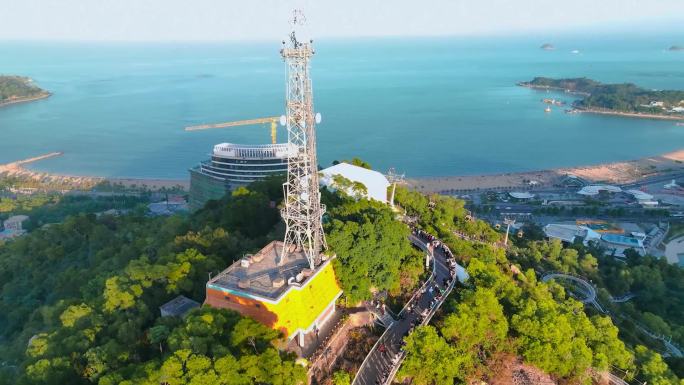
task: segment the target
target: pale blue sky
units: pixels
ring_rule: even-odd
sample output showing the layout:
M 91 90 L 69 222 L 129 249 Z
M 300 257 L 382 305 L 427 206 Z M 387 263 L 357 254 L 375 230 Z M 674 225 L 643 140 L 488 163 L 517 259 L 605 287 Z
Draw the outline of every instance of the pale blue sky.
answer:
M 287 20 L 293 7 L 302 8 L 307 16 L 310 33 L 317 38 L 335 36 L 414 36 L 437 35 L 487 35 L 509 33 L 535 34 L 569 30 L 583 30 L 609 27 L 630 30 L 634 27 L 667 31 L 678 24 L 684 25 L 684 0 L 581 0 L 565 1 L 541 0 L 271 0 L 0 0 L 0 40 L 114 40 L 137 41 L 216 40 L 249 40 L 280 39 L 288 28 Z

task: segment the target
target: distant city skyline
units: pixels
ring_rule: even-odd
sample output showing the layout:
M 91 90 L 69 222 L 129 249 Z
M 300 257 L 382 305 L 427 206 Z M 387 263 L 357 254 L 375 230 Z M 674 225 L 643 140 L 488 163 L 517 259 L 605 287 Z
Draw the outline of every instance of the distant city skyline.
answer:
M 577 0 L 570 5 L 538 0 L 488 0 L 479 2 L 460 0 L 424 0 L 420 2 L 405 0 L 356 0 L 336 1 L 322 0 L 294 1 L 272 0 L 230 1 L 222 0 L 67 0 L 56 1 L 36 0 L 0 0 L 0 13 L 4 19 L 0 26 L 0 40 L 74 40 L 119 41 L 219 41 L 280 39 L 288 28 L 287 22 L 292 8 L 302 8 L 307 17 L 310 33 L 317 37 L 398 36 L 431 36 L 454 35 L 461 36 L 541 33 L 540 38 L 545 38 L 544 34 L 593 29 L 621 29 L 671 32 L 673 28 L 684 32 L 684 0 L 657 0 L 648 2 L 636 0 Z

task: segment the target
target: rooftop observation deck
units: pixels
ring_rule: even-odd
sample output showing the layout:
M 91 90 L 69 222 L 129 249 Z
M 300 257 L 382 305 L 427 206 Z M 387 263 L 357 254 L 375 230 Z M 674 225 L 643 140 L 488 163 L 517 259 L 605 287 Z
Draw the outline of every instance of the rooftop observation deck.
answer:
M 213 155 L 217 157 L 236 159 L 285 159 L 297 153 L 296 147 L 287 143 L 256 145 L 251 145 L 227 143 L 221 143 L 214 146 L 213 151 Z
M 309 268 L 309 263 L 304 254 L 298 251 L 291 252 L 282 259 L 283 242 L 274 240 L 257 253 L 237 261 L 208 282 L 207 287 L 220 290 L 226 290 L 237 295 L 250 298 L 256 296 L 275 301 L 292 285 L 301 286 L 313 275 L 314 271 Z

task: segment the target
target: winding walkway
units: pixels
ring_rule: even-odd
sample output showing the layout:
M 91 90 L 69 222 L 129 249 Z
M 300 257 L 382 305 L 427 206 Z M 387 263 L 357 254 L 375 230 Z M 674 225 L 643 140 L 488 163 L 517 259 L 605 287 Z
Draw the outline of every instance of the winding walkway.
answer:
M 579 294 L 584 295 L 584 298 L 577 298 L 581 303 L 593 305 L 597 310 L 606 315 L 612 316 L 609 310 L 604 309 L 598 301 L 596 288 L 589 282 L 585 279 L 577 276 L 563 273 L 551 272 L 542 276 L 541 280 L 544 282 L 554 279 L 562 279 L 571 281 L 575 283 L 582 289 Z M 632 320 L 625 316 L 617 314 L 617 317 L 630 321 L 643 333 L 652 338 L 662 342 L 666 348 L 669 354 L 675 357 L 683 357 L 684 355 L 681 348 L 671 342 L 671 340 L 665 336 L 654 333 L 647 328 Z M 635 297 L 635 294 L 629 293 L 619 297 L 613 297 L 611 296 L 609 300 L 613 303 L 623 303 Z
M 654 333 L 645 327 L 638 323 L 633 320 L 629 319 L 636 327 L 639 330 L 643 333 L 652 338 L 661 341 L 664 345 L 667 350 L 667 354 L 675 357 L 680 358 L 684 357 L 684 353 L 680 347 L 672 343 L 670 338 L 666 336 Z M 628 318 L 621 315 L 621 318 L 626 319 Z
M 408 335 L 415 326 L 427 324 L 453 288 L 456 281 L 455 276 L 467 280 L 467 274 L 462 266 L 456 264 L 449 250 L 433 237 L 423 232 L 416 231 L 409 237 L 412 243 L 426 252 L 430 257 L 432 268 L 431 275 L 427 280 L 413 295 L 398 315 L 398 319 L 389 325 L 365 358 L 354 379 L 353 385 L 375 385 L 391 383 L 404 358 L 404 354 L 401 350 L 404 337 Z
M 551 272 L 543 275 L 541 279 L 543 283 L 553 279 L 560 279 L 572 281 L 581 289 L 580 294 L 585 297 L 577 299 L 584 304 L 591 304 L 601 312 L 605 314 L 607 311 L 598 303 L 597 290 L 593 284 L 581 277 L 564 273 Z M 622 296 L 618 297 L 609 296 L 609 301 L 613 303 L 623 303 L 633 299 L 636 295 L 632 293 L 628 293 Z
M 571 281 L 577 284 L 583 289 L 581 293 L 586 297 L 578 300 L 583 303 L 592 303 L 596 300 L 597 296 L 596 288 L 584 279 L 573 275 L 561 273 L 549 273 L 542 276 L 542 282 L 547 282 L 553 279 L 558 279 L 558 278 Z
M 403 339 L 418 325 L 426 325 L 448 296 L 457 281 L 465 282 L 468 278 L 466 270 L 455 262 L 449 249 L 434 237 L 421 231 L 415 232 L 410 236 L 411 242 L 425 251 L 431 257 L 432 269 L 430 277 L 413 295 L 398 315 L 398 320 L 391 322 L 364 360 L 351 385 L 387 385 L 391 384 L 405 357 L 405 353 L 402 349 Z M 579 300 L 584 303 L 593 305 L 600 311 L 607 314 L 597 300 L 597 289 L 589 282 L 583 278 L 567 274 L 553 272 L 542 276 L 542 281 L 547 282 L 553 279 L 565 279 L 574 282 L 581 290 L 585 298 Z M 628 385 L 624 380 L 608 371 L 599 373 L 612 385 Z M 681 357 L 679 349 L 663 338 L 664 342 L 673 355 Z M 611 302 L 619 303 L 630 300 L 634 295 L 630 293 L 618 298 L 611 297 Z M 660 336 L 651 335 L 656 339 Z M 648 331 L 644 330 L 647 334 L 652 335 Z M 673 350 L 667 345 L 672 345 Z
M 594 286 L 584 279 L 573 275 L 562 273 L 548 273 L 541 277 L 542 282 L 547 282 L 551 280 L 556 280 L 561 279 L 571 281 L 577 285 L 581 289 L 579 294 L 585 296 L 582 298 L 576 298 L 584 304 L 591 304 L 601 312 L 606 313 L 605 309 L 600 304 L 597 300 L 597 291 Z

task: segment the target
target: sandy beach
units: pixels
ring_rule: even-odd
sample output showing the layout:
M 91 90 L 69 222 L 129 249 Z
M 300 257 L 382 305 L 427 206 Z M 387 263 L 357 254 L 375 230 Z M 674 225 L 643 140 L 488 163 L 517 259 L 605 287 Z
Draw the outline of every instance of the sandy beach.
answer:
M 595 183 L 602 183 L 621 184 L 634 182 L 642 178 L 665 172 L 679 170 L 684 171 L 684 148 L 667 154 L 634 160 L 587 166 L 583 166 L 517 173 L 510 173 L 493 175 L 433 177 L 406 179 L 409 186 L 423 192 L 440 192 L 454 190 L 458 191 L 501 188 L 505 189 L 514 188 L 529 188 L 531 180 L 542 186 L 551 186 L 567 175 L 574 175 Z
M 593 165 L 515 173 L 487 175 L 406 178 L 408 186 L 422 192 L 473 191 L 480 189 L 507 189 L 516 188 L 525 189 L 531 186 L 530 182 L 536 182 L 536 186 L 552 186 L 568 175 L 574 175 L 595 183 L 621 184 L 634 182 L 642 178 L 668 172 L 684 171 L 684 148 L 667 154 L 634 160 Z M 138 189 L 155 190 L 177 188 L 188 191 L 189 187 L 189 180 L 143 178 L 109 178 L 52 174 L 28 169 L 24 165 L 62 155 L 59 151 L 31 158 L 0 165 L 0 177 L 18 177 L 35 182 L 52 189 L 61 190 L 89 190 L 101 183 L 106 182 L 129 189 Z
M 30 170 L 23 166 L 35 162 L 63 155 L 60 151 L 50 153 L 30 158 L 0 165 L 0 177 L 9 177 L 18 178 L 37 186 L 43 186 L 47 189 L 64 190 L 81 190 L 90 189 L 105 179 L 103 178 L 80 176 L 59 175 Z
M 48 190 L 89 190 L 104 182 L 108 182 L 114 185 L 118 185 L 124 188 L 135 189 L 159 190 L 163 188 L 179 188 L 187 191 L 189 187 L 189 180 L 148 179 L 126 178 L 108 178 L 89 176 L 81 176 L 54 174 L 27 169 L 25 165 L 35 162 L 63 155 L 61 152 L 54 152 L 38 156 L 5 164 L 0 164 L 0 178 L 7 177 L 19 178 Z
M 618 116 L 631 118 L 650 119 L 661 120 L 680 121 L 684 121 L 684 116 L 680 115 L 646 114 L 648 113 L 633 113 L 616 111 L 599 109 L 595 108 L 575 108 L 571 111 L 574 113 L 583 113 L 605 115 Z

